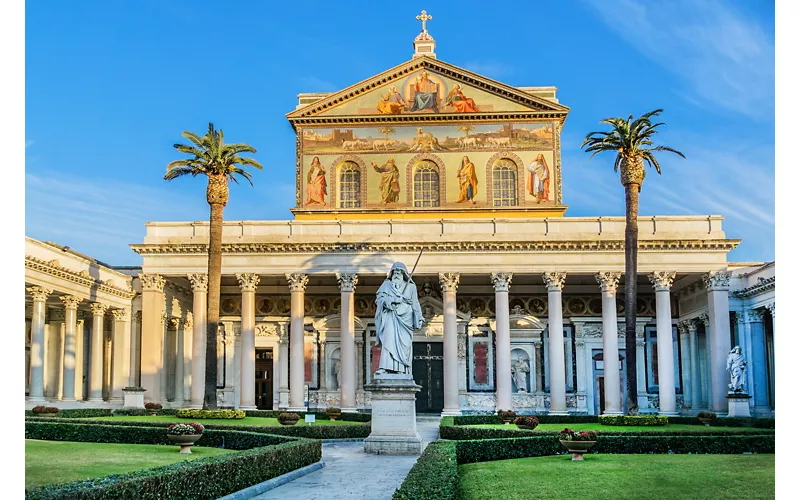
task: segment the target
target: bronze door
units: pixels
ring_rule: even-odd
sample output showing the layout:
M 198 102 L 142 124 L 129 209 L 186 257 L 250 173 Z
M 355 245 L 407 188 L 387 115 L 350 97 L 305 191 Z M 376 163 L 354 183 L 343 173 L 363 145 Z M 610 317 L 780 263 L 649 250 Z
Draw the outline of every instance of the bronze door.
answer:
M 255 376 L 256 405 L 259 410 L 273 410 L 273 356 L 272 349 L 256 349 Z
M 439 342 L 432 343 L 424 342 L 413 342 L 412 372 L 415 382 L 423 388 L 416 394 L 416 412 L 441 412 L 444 406 L 443 397 L 443 344 Z

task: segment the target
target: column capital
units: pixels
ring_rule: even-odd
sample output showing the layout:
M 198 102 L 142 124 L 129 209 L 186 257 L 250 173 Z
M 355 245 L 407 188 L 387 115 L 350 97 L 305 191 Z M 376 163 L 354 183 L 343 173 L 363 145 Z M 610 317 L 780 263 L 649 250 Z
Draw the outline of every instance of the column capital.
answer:
M 63 295 L 58 298 L 65 304 L 65 308 L 69 310 L 70 309 L 76 310 L 79 304 L 84 299 L 71 295 Z
M 45 301 L 50 294 L 52 293 L 52 289 L 45 288 L 40 286 L 33 286 L 26 289 L 31 295 L 35 301 Z
M 710 326 L 710 321 L 709 317 L 707 313 L 702 313 L 696 318 L 695 318 L 697 322 L 702 323 L 706 328 Z
M 97 302 L 94 302 L 89 305 L 91 311 L 94 316 L 103 316 L 109 307 L 108 305 Z
M 511 282 L 512 281 L 513 273 L 499 272 L 494 272 L 490 274 L 490 279 L 496 292 L 509 291 Z
M 260 281 L 258 274 L 254 273 L 237 273 L 236 277 L 238 281 L 242 292 L 255 292 L 257 286 Z
M 187 278 L 190 280 L 193 292 L 207 292 L 208 288 L 208 275 L 205 273 L 198 273 L 194 274 L 187 274 Z
M 123 321 L 127 320 L 128 316 L 128 310 L 126 309 L 113 309 L 111 312 L 113 316 L 115 321 Z
M 191 312 L 187 312 L 184 324 L 185 324 L 185 328 L 190 329 L 192 329 L 193 325 L 193 313 Z
M 442 287 L 442 290 L 446 292 L 450 291 L 455 292 L 457 289 L 460 279 L 460 273 L 452 272 L 439 272 L 439 280 Z
M 676 275 L 676 272 L 668 271 L 657 271 L 647 275 L 652 284 L 656 291 L 669 291 L 674 279 Z
M 774 302 L 769 304 L 765 307 L 770 311 L 774 321 L 775 315 L 775 308 L 776 306 Z
M 732 273 L 729 271 L 719 271 L 717 272 L 709 272 L 702 275 L 703 282 L 709 291 L 729 291 L 730 280 Z
M 545 272 L 542 276 L 544 282 L 546 286 L 548 292 L 553 291 L 561 291 L 563 287 L 566 277 L 566 272 Z
M 678 332 L 681 334 L 688 334 L 693 327 L 693 322 L 689 320 L 685 320 L 678 322 L 677 327 L 678 325 Z
M 301 273 L 286 273 L 285 275 L 289 284 L 290 291 L 295 292 L 301 292 L 305 291 L 308 281 L 308 275 Z
M 342 292 L 354 292 L 356 286 L 358 281 L 358 275 L 355 273 L 344 273 L 336 272 L 336 277 Z
M 541 341 L 535 341 L 533 342 L 535 349 L 541 349 L 543 345 L 543 342 Z
M 619 281 L 621 277 L 621 272 L 599 272 L 595 274 L 595 276 L 597 282 L 600 286 L 602 292 L 615 292 L 618 286 Z
M 162 275 L 156 274 L 147 274 L 139 273 L 138 276 L 141 282 L 143 291 L 152 291 L 163 292 L 166 281 Z
M 766 309 L 759 308 L 757 309 L 751 309 L 747 311 L 747 322 L 752 323 L 757 323 L 762 322 L 766 311 Z

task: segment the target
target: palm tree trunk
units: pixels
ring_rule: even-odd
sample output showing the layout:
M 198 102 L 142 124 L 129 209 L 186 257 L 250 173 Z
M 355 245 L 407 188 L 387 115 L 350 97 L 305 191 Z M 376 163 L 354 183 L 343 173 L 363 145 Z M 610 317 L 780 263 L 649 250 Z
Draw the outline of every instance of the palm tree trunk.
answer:
M 632 415 L 638 414 L 638 398 L 636 352 L 636 315 L 637 281 L 638 239 L 638 208 L 640 184 L 629 183 L 624 185 L 625 191 L 626 216 L 625 239 L 625 333 L 626 375 L 627 410 L 625 414 Z
M 223 209 L 228 199 L 228 190 L 227 181 L 224 176 L 209 176 L 209 181 L 207 189 L 207 200 L 210 206 L 210 228 L 209 232 L 207 322 L 205 390 L 203 406 L 204 409 L 217 409 L 217 339 L 219 316 L 221 277 Z

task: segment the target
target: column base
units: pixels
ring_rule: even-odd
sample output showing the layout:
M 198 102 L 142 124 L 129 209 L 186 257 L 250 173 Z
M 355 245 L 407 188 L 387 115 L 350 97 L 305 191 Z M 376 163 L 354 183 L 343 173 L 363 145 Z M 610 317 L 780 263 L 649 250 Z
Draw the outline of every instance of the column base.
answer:
M 342 413 L 358 413 L 358 409 L 355 407 L 352 407 L 348 408 L 341 408 Z
M 606 411 L 602 413 L 602 415 L 617 416 L 623 415 L 624 413 L 620 410 L 616 411 Z
M 239 410 L 249 411 L 256 410 L 257 410 L 257 406 L 253 405 L 243 406 L 245 405 L 240 405 Z
M 569 414 L 567 410 L 550 410 L 547 415 L 561 416 L 565 416 Z
M 308 409 L 304 406 L 302 407 L 288 407 L 286 410 L 286 411 L 291 412 L 295 412 L 304 413 L 308 411 Z
M 458 416 L 462 415 L 461 410 L 459 409 L 452 409 L 444 408 L 442 411 L 441 415 L 442 417 L 447 416 Z
M 65 402 L 74 402 L 77 400 L 73 397 L 71 398 L 62 398 L 58 401 Z
M 420 455 L 422 451 L 422 439 L 418 434 L 411 436 L 374 436 L 367 437 L 364 441 L 364 453 L 383 455 Z

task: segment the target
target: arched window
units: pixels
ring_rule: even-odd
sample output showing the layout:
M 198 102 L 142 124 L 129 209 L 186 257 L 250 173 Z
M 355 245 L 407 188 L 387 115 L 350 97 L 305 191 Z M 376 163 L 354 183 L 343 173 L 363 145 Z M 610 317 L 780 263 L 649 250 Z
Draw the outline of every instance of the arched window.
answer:
M 501 158 L 494 162 L 492 169 L 492 197 L 494 206 L 514 206 L 518 205 L 517 187 L 517 166 L 512 160 L 505 158 Z
M 345 161 L 339 165 L 338 172 L 339 189 L 338 200 L 338 206 L 341 208 L 355 208 L 361 206 L 360 201 L 361 179 L 359 167 L 356 163 L 349 161 Z
M 439 176 L 438 169 L 435 163 L 429 160 L 423 160 L 415 165 L 414 174 L 413 207 L 438 207 L 440 203 L 439 200 Z

